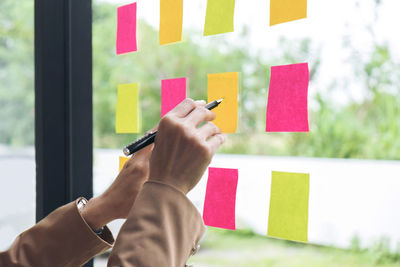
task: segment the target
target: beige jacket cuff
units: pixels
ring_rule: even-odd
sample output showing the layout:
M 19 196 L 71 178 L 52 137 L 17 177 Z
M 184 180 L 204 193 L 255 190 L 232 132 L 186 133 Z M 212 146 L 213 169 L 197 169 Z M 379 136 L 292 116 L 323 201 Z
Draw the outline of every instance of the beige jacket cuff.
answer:
M 102 234 L 102 238 L 93 232 L 81 216 L 77 206 L 77 200 L 55 210 L 33 227 L 19 235 L 11 246 L 10 249 L 0 254 L 0 266 L 75 266 L 81 266 L 96 255 L 112 247 L 114 240 L 110 231 L 106 226 Z
M 148 181 L 144 185 L 134 204 L 126 221 L 122 227 L 118 236 L 109 260 L 108 266 L 161 266 L 170 267 L 185 266 L 185 263 L 193 251 L 196 250 L 198 244 L 205 231 L 205 227 L 201 215 L 188 198 L 180 191 L 169 185 L 154 181 Z

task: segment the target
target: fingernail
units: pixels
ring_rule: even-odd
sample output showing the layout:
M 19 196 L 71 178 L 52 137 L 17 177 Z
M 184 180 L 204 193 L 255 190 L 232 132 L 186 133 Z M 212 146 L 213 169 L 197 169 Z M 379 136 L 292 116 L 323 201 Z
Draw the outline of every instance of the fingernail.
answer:
M 222 134 L 223 142 L 227 141 L 226 140 L 226 134 Z
M 206 101 L 204 100 L 196 100 L 195 102 L 196 104 L 205 105 L 206 103 Z

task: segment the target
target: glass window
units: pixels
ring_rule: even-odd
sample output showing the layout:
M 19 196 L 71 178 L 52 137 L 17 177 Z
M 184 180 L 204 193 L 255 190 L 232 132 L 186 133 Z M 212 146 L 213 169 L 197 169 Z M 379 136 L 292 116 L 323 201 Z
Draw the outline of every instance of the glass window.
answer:
M 36 201 L 35 186 L 34 116 L 34 25 L 33 21 L 34 7 L 34 0 L 21 1 L 3 0 L 0 3 L 0 126 L 0 247 L 0 251 L 8 248 L 15 237 L 20 233 L 35 223 L 35 205 Z
M 94 98 L 94 192 L 99 195 L 118 174 L 118 157 L 122 155 L 122 147 L 141 135 L 115 133 L 115 112 L 118 84 L 139 82 L 142 123 L 142 133 L 158 122 L 160 118 L 161 79 L 188 77 L 188 96 L 195 99 L 207 99 L 207 73 L 240 72 L 239 123 L 237 133 L 230 135 L 210 166 L 239 168 L 239 181 L 236 208 L 236 219 L 239 230 L 235 232 L 209 229 L 201 250 L 193 260 L 205 266 L 244 266 L 258 266 L 257 263 L 282 262 L 281 266 L 296 265 L 294 261 L 286 261 L 283 256 L 294 251 L 304 256 L 304 267 L 314 257 L 323 258 L 320 265 L 329 264 L 332 252 L 339 257 L 350 257 L 362 265 L 362 259 L 350 251 L 344 252 L 317 250 L 316 254 L 307 254 L 303 247 L 266 238 L 268 217 L 271 170 L 310 173 L 309 232 L 309 243 L 356 249 L 377 247 L 379 251 L 393 250 L 400 241 L 400 215 L 393 213 L 400 202 L 399 160 L 400 156 L 400 70 L 399 37 L 393 31 L 393 25 L 398 25 L 398 1 L 364 1 L 352 0 L 328 1 L 308 0 L 308 18 L 269 27 L 269 1 L 235 0 L 235 32 L 204 37 L 203 30 L 207 1 L 184 1 L 183 41 L 175 44 L 160 46 L 158 40 L 159 14 L 159 0 L 138 1 L 138 52 L 117 56 L 115 52 L 117 7 L 134 1 L 95 0 L 93 4 Z M 290 64 L 309 62 L 310 77 L 308 104 L 310 133 L 266 133 L 266 109 L 271 66 Z M 202 212 L 207 176 L 188 196 Z M 111 225 L 116 234 L 121 222 Z M 104 259 L 98 266 L 105 266 Z M 278 253 L 263 253 L 271 250 Z

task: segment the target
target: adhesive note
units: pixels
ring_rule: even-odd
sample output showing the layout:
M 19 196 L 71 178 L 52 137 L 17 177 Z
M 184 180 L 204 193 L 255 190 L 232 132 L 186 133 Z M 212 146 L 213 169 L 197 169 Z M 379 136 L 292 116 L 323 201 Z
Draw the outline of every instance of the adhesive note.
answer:
M 309 78 L 308 63 L 301 63 L 292 65 L 276 66 L 271 68 L 271 78 L 269 88 L 266 121 L 266 132 L 309 132 L 308 118 L 307 101 Z
M 119 171 L 121 171 L 125 164 L 129 159 L 129 157 L 125 157 L 121 156 L 119 158 Z
M 271 191 L 270 206 L 268 224 L 268 236 L 280 238 L 294 241 L 307 242 L 308 240 L 308 213 L 309 191 L 309 174 L 278 172 L 272 172 Z
M 238 72 L 231 72 L 233 73 L 228 73 L 208 74 L 208 102 L 210 102 L 223 98 L 222 103 L 216 108 L 212 110 L 216 115 L 216 119 L 212 122 L 220 128 L 223 133 L 234 133 L 237 127 L 238 107 Z
M 162 80 L 161 91 L 161 118 L 178 104 L 186 98 L 186 78 L 177 78 L 173 79 L 168 79 Z
M 159 37 L 159 41 L 160 45 L 181 41 L 182 35 L 183 6 L 183 0 L 160 0 L 160 22 Z
M 307 17 L 307 0 L 270 0 L 270 26 L 278 24 L 295 20 L 302 19 Z
M 130 84 L 122 84 L 118 86 L 117 106 L 116 111 L 116 133 L 138 133 L 139 129 L 139 106 L 138 99 L 139 95 L 138 90 L 138 83 L 132 83 Z
M 229 32 L 234 32 L 234 16 L 235 0 L 208 0 L 207 3 L 205 23 L 204 30 L 204 36 L 214 35 Z
M 133 3 L 119 7 L 118 6 L 117 13 L 117 33 L 116 50 L 117 54 L 122 54 L 130 52 L 137 51 L 136 27 L 136 23 L 137 15 L 136 17 L 137 9 L 137 3 Z
M 236 194 L 238 179 L 238 169 L 212 168 L 208 168 L 208 179 L 207 183 L 203 214 L 204 223 L 209 226 L 217 227 L 226 229 L 235 230 L 235 210 Z

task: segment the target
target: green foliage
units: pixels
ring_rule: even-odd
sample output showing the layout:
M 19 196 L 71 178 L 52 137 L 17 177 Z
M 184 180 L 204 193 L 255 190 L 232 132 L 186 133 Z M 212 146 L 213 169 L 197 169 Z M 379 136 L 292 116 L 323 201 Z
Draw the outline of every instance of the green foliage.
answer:
M 246 49 L 246 41 L 240 44 L 231 45 L 223 38 L 215 38 L 212 45 L 205 45 L 198 41 L 199 32 L 189 32 L 182 43 L 159 47 L 158 42 L 158 32 L 144 22 L 139 23 L 140 31 L 139 52 L 116 57 L 114 50 L 115 22 L 115 7 L 109 4 L 95 5 L 94 30 L 95 140 L 95 146 L 118 148 L 135 138 L 135 135 L 116 135 L 114 131 L 114 112 L 117 83 L 132 82 L 139 82 L 142 96 L 143 130 L 151 128 L 160 119 L 160 79 L 185 76 L 189 78 L 189 96 L 196 99 L 206 99 L 206 73 L 237 71 L 241 72 L 240 109 L 240 116 L 238 133 L 230 135 L 220 152 L 227 153 L 309 156 L 316 157 L 400 159 L 400 141 L 397 137 L 399 133 L 400 116 L 398 91 L 394 85 L 399 79 L 399 65 L 393 63 L 388 47 L 376 45 L 367 62 L 363 62 L 361 70 L 359 61 L 354 63 L 354 75 L 364 84 L 366 97 L 361 103 L 350 101 L 345 106 L 337 107 L 330 99 L 330 94 L 315 94 L 313 101 L 319 105 L 314 110 L 310 110 L 310 133 L 265 133 L 265 116 L 270 66 L 306 61 L 313 52 L 310 68 L 310 85 L 313 86 L 313 78 L 317 75 L 320 62 L 319 51 L 311 51 L 312 40 L 290 40 L 280 39 L 279 50 L 268 53 L 255 53 Z M 243 41 L 247 39 L 247 28 L 242 31 Z M 336 90 L 337 85 L 333 82 L 330 91 Z
M 390 252 L 387 239 L 383 239 L 376 242 L 371 248 L 361 250 L 360 248 L 347 250 L 310 244 L 299 243 L 282 240 L 274 239 L 252 233 L 251 230 L 225 230 L 209 227 L 206 233 L 206 237 L 201 244 L 201 248 L 197 254 L 190 258 L 190 262 L 195 265 L 208 266 L 234 266 L 238 267 L 279 266 L 317 267 L 322 266 L 330 267 L 351 266 L 357 267 L 376 266 L 399 266 L 400 262 L 400 253 L 396 252 Z M 354 238 L 353 243 L 360 243 Z
M 34 72 L 33 45 L 34 36 L 33 21 L 33 0 L 18 1 L 8 0 L 1 0 L 0 3 L 0 106 L 0 143 L 15 145 L 22 145 L 33 144 L 34 138 L 34 84 L 33 76 Z
M 226 143 L 220 151 L 224 153 L 350 158 L 400 159 L 400 88 L 400 65 L 394 61 L 389 48 L 385 43 L 376 43 L 369 54 L 360 55 L 349 41 L 345 49 L 351 50 L 354 77 L 364 89 L 364 98 L 360 101 L 350 100 L 344 105 L 339 106 L 332 102 L 331 94 L 341 88 L 332 80 L 329 90 L 318 90 L 318 94 L 310 96 L 309 103 L 316 103 L 310 111 L 310 133 L 265 133 L 266 102 L 270 75 L 270 66 L 310 61 L 310 86 L 316 86 L 313 79 L 319 75 L 318 71 L 321 60 L 319 50 L 314 48 L 312 40 L 291 40 L 281 39 L 275 50 L 258 52 L 248 50 L 248 28 L 241 31 L 243 42 L 233 44 L 220 36 L 208 37 L 212 42 L 204 43 L 200 32 L 187 31 L 184 41 L 173 45 L 158 46 L 158 31 L 142 21 L 139 22 L 139 52 L 116 56 L 115 52 L 116 18 L 116 5 L 102 2 L 93 5 L 93 37 L 94 65 L 93 74 L 94 96 L 94 147 L 119 148 L 135 139 L 139 135 L 115 133 L 115 113 L 117 84 L 136 82 L 140 84 L 142 123 L 142 133 L 160 120 L 160 95 L 161 79 L 185 76 L 189 78 L 189 96 L 195 99 L 206 99 L 207 73 L 237 71 L 241 73 L 239 126 L 237 134 L 230 134 Z M 34 141 L 33 134 L 34 99 L 33 70 L 33 0 L 23 1 L 1 0 L 0 7 L 2 11 L 0 18 L 0 143 L 15 145 L 32 145 Z

